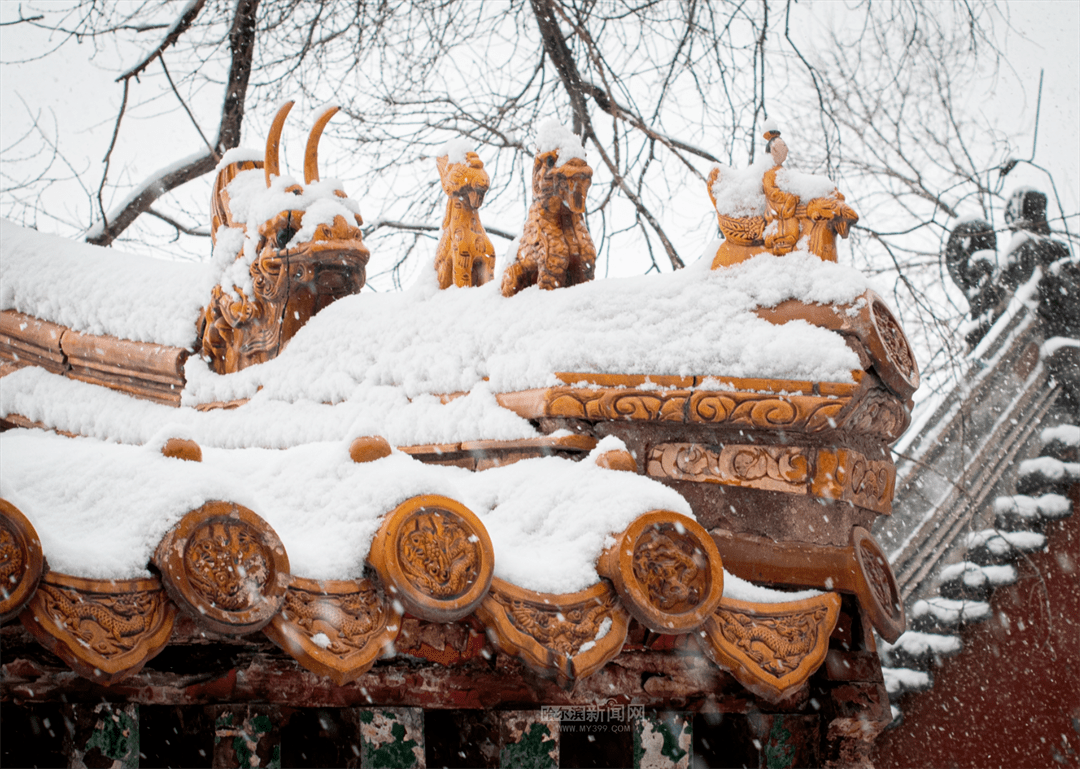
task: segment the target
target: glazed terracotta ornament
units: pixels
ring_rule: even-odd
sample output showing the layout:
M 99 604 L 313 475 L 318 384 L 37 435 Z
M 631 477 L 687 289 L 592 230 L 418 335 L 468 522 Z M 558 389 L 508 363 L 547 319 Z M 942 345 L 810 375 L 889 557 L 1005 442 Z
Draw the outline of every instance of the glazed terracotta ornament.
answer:
M 393 451 L 386 439 L 379 436 L 361 436 L 352 441 L 349 448 L 350 458 L 357 463 L 364 463 L 377 460 L 390 455 Z
M 481 224 L 478 212 L 490 184 L 490 180 L 478 155 L 474 152 L 465 152 L 451 161 L 451 152 L 440 156 L 436 160 L 443 189 L 448 197 L 446 211 L 442 226 L 442 235 L 436 250 L 435 266 L 440 289 L 446 289 L 452 285 L 462 287 L 483 285 L 491 280 L 494 272 L 494 247 Z
M 690 632 L 700 626 L 719 604 L 723 590 L 723 571 L 720 555 L 709 533 L 693 519 L 670 511 L 652 511 L 636 519 L 601 556 L 597 563 L 597 571 L 612 582 L 627 611 L 648 629 L 661 634 L 678 634 Z
M 779 586 L 827 589 L 854 594 L 876 630 L 887 642 L 894 643 L 906 629 L 906 616 L 898 585 L 886 556 L 867 529 L 855 525 L 850 532 L 850 546 L 846 548 L 799 543 L 777 542 L 766 538 L 714 529 L 712 535 L 729 572 L 747 580 Z
M 549 123 L 543 127 L 534 161 L 532 180 L 533 199 L 519 244 L 516 258 L 504 274 L 501 289 L 504 296 L 512 296 L 528 286 L 536 285 L 545 290 L 576 285 L 594 279 L 596 251 L 584 218 L 586 199 L 593 171 L 584 158 L 584 151 L 578 139 L 564 127 Z
M 187 461 L 202 462 L 202 454 L 201 447 L 194 441 L 189 439 L 171 438 L 166 441 L 161 450 L 163 455 L 170 458 L 175 458 Z
M 793 320 L 800 320 L 850 336 L 857 337 L 869 354 L 875 371 L 887 387 L 904 401 L 908 400 L 920 384 L 920 375 L 913 351 L 900 324 L 880 295 L 872 290 L 868 290 L 853 303 L 841 305 L 826 305 L 789 299 L 773 307 L 756 309 L 756 315 L 779 326 Z
M 724 596 L 717 610 L 708 619 L 700 636 L 700 644 L 708 656 L 722 668 L 729 671 L 750 691 L 772 702 L 776 702 L 792 694 L 804 685 L 811 674 L 820 667 L 828 651 L 828 640 L 837 623 L 841 601 L 836 593 L 827 593 L 798 601 L 770 604 L 743 601 Z
M 5 500 L 0 498 L 0 623 L 5 623 L 19 614 L 34 595 L 45 569 L 45 562 L 39 538 L 32 524 L 16 507 Z
M 313 580 L 294 577 L 288 589 L 282 609 L 263 630 L 264 634 L 307 669 L 330 678 L 339 686 L 355 679 L 368 670 L 400 634 L 402 614 L 372 580 Z
M 599 467 L 607 469 L 636 473 L 637 471 L 637 464 L 632 454 L 625 449 L 615 449 L 604 452 L 597 457 L 595 464 Z
M 250 239 L 258 235 L 257 254 L 250 267 L 252 297 L 236 286 L 216 286 L 202 317 L 201 350 L 216 373 L 230 373 L 276 357 L 299 328 L 324 307 L 342 297 L 359 292 L 365 282 L 369 252 L 362 240 L 360 214 L 354 214 L 351 221 L 339 213 L 328 223 L 319 223 L 306 243 L 293 243 L 294 235 L 304 227 L 305 210 L 284 210 L 258 225 L 258 233 L 246 233 Z M 220 226 L 245 230 L 250 225 L 236 219 L 230 207 L 229 186 L 241 172 L 262 168 L 267 189 L 280 174 L 279 145 L 284 122 L 294 102 L 284 104 L 275 117 L 268 136 L 264 162 L 246 161 L 223 166 L 216 178 L 212 200 L 212 235 L 216 244 Z M 319 179 L 317 151 L 319 140 L 328 121 L 338 111 L 336 107 L 323 111 L 309 135 L 304 162 L 306 186 L 293 185 L 283 191 L 300 196 Z M 337 198 L 346 198 L 342 191 L 336 190 Z
M 494 552 L 489 535 L 480 520 L 461 503 L 435 494 L 410 498 L 387 515 L 372 544 L 368 560 L 375 569 L 392 600 L 399 600 L 406 610 L 415 616 L 434 622 L 453 622 L 475 611 L 490 587 L 494 568 Z
M 488 593 L 476 613 L 503 652 L 521 658 L 540 672 L 554 673 L 562 683 L 571 683 L 594 673 L 619 654 L 625 641 L 630 617 L 608 582 L 601 582 L 584 590 L 568 594 L 542 593 L 525 589 L 495 578 Z
M 765 205 L 761 215 L 736 215 L 722 209 L 717 194 L 725 182 L 720 168 L 713 168 L 707 180 L 708 193 L 718 216 L 718 223 L 724 239 L 713 260 L 712 269 L 734 264 L 765 252 L 780 256 L 802 248 L 827 261 L 837 261 L 836 234 L 846 238 L 851 225 L 858 221 L 858 215 L 844 202 L 845 198 L 838 190 L 803 201 L 798 193 L 788 188 L 793 182 L 780 175 L 788 155 L 788 148 L 775 124 L 768 120 L 763 136 L 767 141 L 766 152 L 775 164 L 763 174 L 761 190 Z
M 23 625 L 44 646 L 62 659 L 79 675 L 100 684 L 111 685 L 136 673 L 167 644 L 171 635 L 177 610 L 156 578 L 125 580 L 91 580 L 50 572 L 42 581 L 27 608 L 20 616 Z
M 212 631 L 237 636 L 254 632 L 264 627 L 281 608 L 291 579 L 289 561 L 283 545 L 269 524 L 249 509 L 233 503 L 212 501 L 184 516 L 159 543 L 154 559 L 170 597 L 199 624 Z

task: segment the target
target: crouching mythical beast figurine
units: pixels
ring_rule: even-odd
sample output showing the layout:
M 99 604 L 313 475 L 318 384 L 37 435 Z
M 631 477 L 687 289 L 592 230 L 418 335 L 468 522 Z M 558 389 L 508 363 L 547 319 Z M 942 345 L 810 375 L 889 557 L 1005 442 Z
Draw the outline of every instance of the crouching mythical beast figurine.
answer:
M 495 264 L 494 247 L 481 224 L 478 211 L 490 186 L 490 180 L 476 152 L 449 152 L 438 157 L 436 161 L 442 185 L 448 197 L 446 212 L 442 227 L 442 235 L 437 247 L 435 263 L 439 287 L 444 290 L 452 285 L 460 287 L 483 285 L 492 279 Z
M 305 156 L 305 185 L 280 175 L 278 151 L 282 128 L 293 102 L 289 101 L 278 111 L 268 135 L 264 162 L 245 160 L 225 164 L 218 172 L 212 196 L 212 231 L 215 247 L 237 255 L 234 262 L 226 268 L 220 284 L 215 287 L 200 324 L 202 352 L 217 373 L 229 373 L 274 358 L 307 320 L 333 301 L 359 291 L 365 283 L 369 251 L 362 242 L 360 209 L 332 182 L 319 182 L 317 150 L 322 131 L 338 108 L 328 109 L 319 117 L 309 136 Z
M 547 135 L 539 141 L 532 176 L 533 199 L 520 241 L 516 259 L 504 273 L 501 289 L 503 295 L 509 297 L 534 284 L 545 290 L 574 285 L 592 280 L 594 275 L 596 251 L 585 221 L 585 202 L 593 171 L 583 158 L 584 152 L 576 137 L 560 126 L 561 132 L 548 126 L 544 129 Z

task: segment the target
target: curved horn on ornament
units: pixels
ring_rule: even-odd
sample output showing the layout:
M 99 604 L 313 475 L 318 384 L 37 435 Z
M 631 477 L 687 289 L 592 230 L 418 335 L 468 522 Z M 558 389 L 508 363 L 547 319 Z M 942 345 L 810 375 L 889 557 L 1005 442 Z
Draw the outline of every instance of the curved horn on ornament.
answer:
M 310 133 L 306 148 L 304 169 L 305 173 L 305 185 L 319 180 L 318 159 L 318 145 L 325 127 L 331 118 L 339 111 L 339 107 L 333 106 L 325 110 L 316 122 Z
M 280 139 L 284 123 L 288 114 L 295 102 L 291 100 L 282 105 L 275 116 L 268 135 L 265 153 L 264 169 L 266 186 L 270 187 L 272 176 L 280 176 L 279 153 Z

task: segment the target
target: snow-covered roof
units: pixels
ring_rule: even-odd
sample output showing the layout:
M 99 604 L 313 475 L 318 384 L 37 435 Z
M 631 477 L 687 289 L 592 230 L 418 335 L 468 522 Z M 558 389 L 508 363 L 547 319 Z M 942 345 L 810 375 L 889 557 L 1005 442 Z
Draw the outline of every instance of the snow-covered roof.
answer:
M 195 340 L 195 324 L 221 272 L 213 263 L 196 263 L 161 259 L 104 248 L 41 233 L 0 218 L 0 310 L 12 309 L 83 332 L 178 347 L 192 347 Z
M 765 253 L 724 270 L 710 270 L 710 258 L 676 274 L 602 280 L 549 292 L 532 287 L 506 299 L 496 281 L 477 288 L 437 290 L 433 272 L 402 294 L 359 293 L 339 299 L 310 319 L 275 358 L 229 374 L 216 374 L 196 352 L 196 321 L 215 284 L 236 281 L 238 243 L 227 243 L 208 264 L 169 266 L 60 240 L 4 223 L 2 311 L 8 331 L 20 322 L 58 324 L 25 343 L 52 345 L 74 334 L 85 349 L 111 345 L 113 358 L 137 354 L 108 336 L 166 346 L 175 370 L 160 387 L 182 389 L 182 398 L 141 400 L 76 369 L 76 355 L 60 349 L 61 364 L 50 369 L 24 364 L 51 360 L 49 349 L 24 361 L 10 344 L 0 397 L 0 415 L 57 431 L 11 430 L 0 437 L 0 495 L 22 512 L 34 527 L 49 565 L 58 574 L 98 581 L 144 578 L 153 562 L 170 581 L 171 568 L 161 564 L 173 535 L 218 500 L 254 511 L 288 555 L 287 580 L 361 580 L 373 569 L 388 580 L 380 537 L 405 505 L 434 494 L 474 513 L 494 555 L 493 575 L 503 588 L 569 599 L 580 591 L 623 589 L 612 572 L 617 543 L 655 510 L 680 537 L 696 525 L 701 564 L 688 566 L 694 574 L 710 573 L 698 598 L 713 601 L 681 631 L 701 629 L 721 599 L 720 561 L 709 533 L 696 524 L 692 504 L 670 484 L 641 472 L 646 457 L 626 458 L 634 472 L 608 469 L 603 457 L 628 450 L 619 438 L 598 431 L 581 436 L 542 422 L 582 391 L 657 399 L 705 396 L 745 404 L 725 429 L 767 430 L 784 443 L 774 415 L 792 412 L 805 430 L 838 429 L 832 417 L 872 386 L 846 326 L 821 327 L 797 318 L 771 322 L 756 311 L 796 299 L 802 307 L 848 305 L 865 315 L 867 280 L 856 271 L 799 251 L 780 258 Z M 826 639 L 841 605 L 837 596 L 812 590 L 790 594 L 724 575 L 724 600 L 779 604 L 796 613 L 821 604 Z M 350 455 L 353 439 L 374 435 L 401 449 L 364 463 Z M 172 437 L 198 442 L 203 454 L 198 463 L 163 455 L 162 446 Z M 440 453 L 467 454 L 469 445 L 497 444 L 495 461 L 440 461 Z M 579 462 L 529 449 L 542 444 L 554 452 L 564 439 L 578 439 Z M 774 686 L 763 670 L 763 691 L 779 697 L 803 678 Z M 800 676 L 809 675 L 826 653 L 824 641 L 817 649 Z M 619 592 L 630 613 L 648 626 L 629 597 Z M 687 423 L 694 417 L 682 410 L 665 414 Z M 282 191 L 252 183 L 260 195 Z M 616 638 L 602 654 L 618 654 Z M 600 420 L 622 419 L 614 410 Z
M 498 293 L 498 280 L 478 288 L 438 291 L 432 278 L 398 294 L 361 293 L 337 301 L 309 321 L 276 359 L 229 375 L 216 375 L 198 356 L 187 360 L 183 406 L 251 399 L 240 411 L 208 411 L 160 406 L 30 368 L 5 376 L 0 409 L 63 430 L 107 440 L 141 444 L 167 426 L 188 432 L 202 445 L 225 448 L 252 446 L 271 448 L 350 439 L 361 434 L 382 435 L 396 445 L 534 437 L 537 430 L 526 420 L 499 406 L 494 394 L 560 385 L 556 372 L 746 377 L 850 383 L 860 360 L 840 334 L 800 321 L 775 326 L 753 312 L 793 298 L 826 304 L 849 303 L 867 289 L 867 280 L 857 271 L 799 252 L 780 258 L 765 254 L 726 270 L 709 272 L 706 260 L 676 274 L 602 280 L 549 293 L 531 288 L 508 300 Z M 3 309 L 12 309 L 80 331 L 194 349 L 196 318 L 216 279 L 208 265 L 165 262 L 75 243 L 3 223 Z M 447 403 L 438 395 L 468 393 Z
M 478 473 L 459 468 L 424 464 L 399 451 L 373 462 L 358 464 L 350 459 L 348 443 L 311 443 L 285 450 L 247 449 L 205 449 L 202 463 L 163 457 L 158 440 L 143 446 L 118 445 L 87 438 L 68 439 L 39 431 L 18 430 L 3 436 L 0 493 L 33 521 L 52 569 L 95 579 L 131 579 L 148 576 L 147 566 L 159 541 L 186 513 L 213 499 L 229 500 L 255 510 L 281 537 L 295 575 L 311 579 L 359 579 L 381 517 L 412 496 L 435 493 L 461 501 L 481 518 L 493 541 L 496 575 L 521 587 L 544 592 L 573 593 L 599 581 L 594 564 L 613 534 L 623 530 L 638 516 L 653 509 L 666 509 L 694 517 L 689 505 L 675 490 L 642 476 L 597 467 L 594 457 L 613 447 L 604 443 L 582 462 L 552 457 L 530 459 Z

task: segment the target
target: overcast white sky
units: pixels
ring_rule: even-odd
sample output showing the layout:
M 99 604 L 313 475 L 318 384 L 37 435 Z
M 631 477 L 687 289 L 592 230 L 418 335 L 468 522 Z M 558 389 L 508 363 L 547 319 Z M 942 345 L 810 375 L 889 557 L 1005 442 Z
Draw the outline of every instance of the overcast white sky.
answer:
M 122 90 L 114 81 L 117 73 L 137 60 L 142 51 L 115 52 L 96 50 L 90 43 L 68 44 L 52 55 L 19 63 L 9 63 L 38 56 L 50 47 L 45 34 L 26 25 L 0 27 L 0 46 L 4 63 L 0 69 L 0 145 L 5 171 L 16 177 L 25 176 L 28 163 L 41 165 L 41 158 L 25 159 L 29 143 L 17 143 L 36 115 L 50 135 L 54 135 L 54 122 L 60 125 L 61 151 L 91 189 L 97 186 Z M 1080 46 L 1080 0 L 1030 0 L 1007 3 L 1013 30 L 1005 41 L 1008 69 L 971 96 L 970 107 L 995 119 L 1001 131 L 1017 137 L 1018 154 L 1025 158 L 1030 151 L 1040 68 L 1046 70 L 1036 162 L 1052 171 L 1067 211 L 1080 209 Z M 127 114 L 109 180 L 133 183 L 183 156 L 199 150 L 203 144 L 189 121 L 175 110 L 171 101 L 141 106 Z M 78 234 L 68 223 L 86 221 L 86 193 L 74 182 L 52 191 L 43 204 L 49 215 L 38 219 L 38 228 L 70 236 Z M 1010 175 L 1006 191 L 1023 183 L 1050 191 L 1045 175 L 1022 165 Z M 0 4 L 0 22 L 17 17 L 20 4 L 6 0 Z M 360 200 L 366 219 L 378 217 L 379 200 Z M 324 173 L 333 176 L 333 152 L 319 153 L 329 167 Z M 10 196 L 0 201 L 0 214 L 9 211 Z M 203 184 L 209 197 L 210 176 L 188 186 Z M 147 48 L 155 44 L 158 32 L 147 34 Z M 262 140 L 249 140 L 245 130 L 245 144 L 259 146 Z M 1072 231 L 1080 230 L 1080 220 L 1068 222 Z M 247 125 L 257 134 L 264 127 Z

